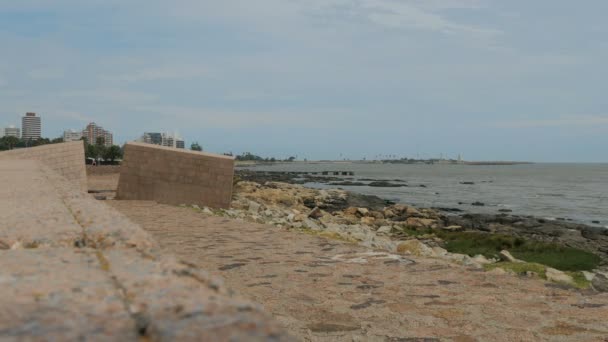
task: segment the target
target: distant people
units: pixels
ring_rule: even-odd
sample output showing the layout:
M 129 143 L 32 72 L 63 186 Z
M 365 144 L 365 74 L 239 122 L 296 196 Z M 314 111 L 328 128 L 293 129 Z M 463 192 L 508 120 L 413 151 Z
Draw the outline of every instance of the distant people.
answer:
M 92 166 L 96 166 L 97 164 L 96 160 L 94 159 L 93 158 L 92 165 Z

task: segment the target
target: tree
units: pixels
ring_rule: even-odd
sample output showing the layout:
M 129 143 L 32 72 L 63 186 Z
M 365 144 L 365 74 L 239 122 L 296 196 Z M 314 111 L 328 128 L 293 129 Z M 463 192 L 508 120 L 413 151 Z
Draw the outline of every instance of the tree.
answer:
M 203 149 L 198 142 L 195 142 L 191 144 L 191 150 L 196 151 L 203 151 Z
M 51 144 L 63 143 L 64 141 L 62 137 L 58 137 L 60 138 L 56 138 L 51 140 Z
M 104 160 L 108 161 L 108 159 L 112 163 L 114 163 L 116 159 L 118 159 L 122 157 L 122 151 L 120 147 L 116 145 L 112 145 L 112 146 L 106 149 L 103 155 Z
M 4 146 L 1 148 L 0 149 L 10 150 L 16 147 L 19 143 L 20 142 L 18 138 L 13 136 L 5 136 L 0 139 L 1 140 L 0 145 Z
M 95 144 L 98 146 L 105 146 L 105 138 L 103 137 L 97 137 L 96 140 Z
M 98 153 L 97 149 L 95 145 L 87 144 L 86 145 L 85 152 L 85 156 L 88 160 L 89 158 L 96 159 L 98 158 Z

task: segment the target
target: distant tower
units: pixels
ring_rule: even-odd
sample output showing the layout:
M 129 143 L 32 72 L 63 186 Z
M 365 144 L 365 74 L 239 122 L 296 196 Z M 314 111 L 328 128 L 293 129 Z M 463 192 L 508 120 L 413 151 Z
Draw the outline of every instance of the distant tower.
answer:
M 25 140 L 36 140 L 41 138 L 41 118 L 35 115 L 37 113 L 27 113 L 22 119 L 22 138 Z

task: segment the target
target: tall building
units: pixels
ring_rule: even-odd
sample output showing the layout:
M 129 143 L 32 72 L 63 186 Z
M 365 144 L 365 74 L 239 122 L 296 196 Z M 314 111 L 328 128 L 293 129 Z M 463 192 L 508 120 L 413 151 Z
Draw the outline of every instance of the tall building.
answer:
M 82 131 L 69 130 L 65 130 L 63 134 L 63 141 L 65 142 L 76 141 L 80 140 L 83 136 Z
M 143 140 L 143 142 L 151 144 L 162 145 L 162 134 L 160 133 L 153 133 L 145 132 L 142 138 Z
M 35 115 L 37 113 L 27 113 L 22 119 L 22 140 L 36 140 L 41 138 L 41 118 Z
M 153 144 L 170 147 L 184 149 L 185 147 L 185 141 L 176 133 L 159 133 L 145 132 L 139 140 L 139 141 L 150 144 Z
M 113 146 L 113 137 L 112 133 L 104 129 L 93 122 L 88 124 L 86 128 L 82 132 L 82 137 L 86 138 L 87 142 L 90 144 L 96 144 L 99 137 L 104 138 L 105 146 Z
M 1 132 L 3 137 L 4 136 L 12 136 L 20 139 L 21 138 L 20 129 L 12 125 L 11 126 L 4 128 Z

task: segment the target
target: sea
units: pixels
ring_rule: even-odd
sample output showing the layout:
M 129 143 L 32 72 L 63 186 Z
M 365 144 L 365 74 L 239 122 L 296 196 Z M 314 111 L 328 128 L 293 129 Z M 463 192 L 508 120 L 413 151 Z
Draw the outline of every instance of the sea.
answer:
M 377 179 L 394 182 L 399 181 L 406 182 L 407 187 L 393 188 L 382 188 L 366 186 L 338 186 L 346 190 L 377 196 L 400 203 L 421 207 L 454 208 L 473 213 L 499 213 L 499 209 L 510 209 L 514 215 L 532 216 L 554 220 L 566 220 L 608 228 L 608 164 L 552 164 L 546 163 L 511 165 L 466 165 L 365 163 L 347 162 L 309 163 L 295 162 L 246 167 L 258 171 L 287 171 L 298 172 L 353 171 L 355 176 L 339 176 L 345 180 Z M 319 183 L 308 183 L 304 186 L 315 188 L 333 188 L 338 187 Z M 483 206 L 473 206 L 474 202 L 483 203 Z

